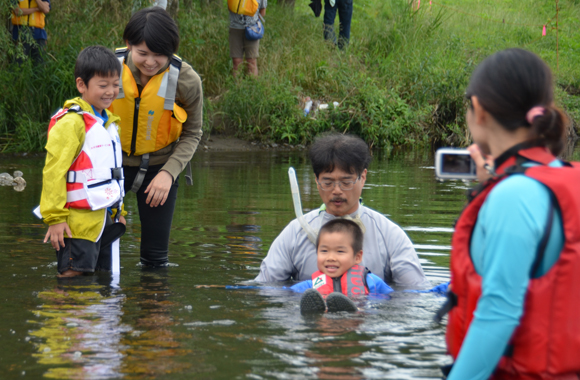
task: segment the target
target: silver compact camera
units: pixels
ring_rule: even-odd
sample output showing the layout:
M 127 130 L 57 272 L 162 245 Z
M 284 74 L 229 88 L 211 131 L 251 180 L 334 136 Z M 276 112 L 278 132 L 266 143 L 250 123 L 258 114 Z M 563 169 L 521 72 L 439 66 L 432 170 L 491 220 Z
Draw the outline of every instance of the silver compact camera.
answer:
M 476 165 L 467 149 L 447 148 L 439 148 L 435 154 L 435 173 L 437 178 L 443 180 L 447 179 L 458 180 L 474 180 L 477 178 L 476 173 Z

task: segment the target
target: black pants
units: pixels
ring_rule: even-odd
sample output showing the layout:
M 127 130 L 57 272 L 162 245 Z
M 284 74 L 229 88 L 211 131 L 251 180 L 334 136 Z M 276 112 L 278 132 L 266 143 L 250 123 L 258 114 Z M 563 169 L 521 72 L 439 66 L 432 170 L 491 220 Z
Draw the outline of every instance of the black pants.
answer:
M 144 192 L 150 183 L 157 174 L 163 165 L 156 165 L 154 166 L 149 166 L 147 173 L 139 190 L 136 194 L 141 225 L 141 235 L 140 260 L 142 264 L 152 266 L 162 266 L 168 263 L 168 248 L 171 225 L 177 197 L 178 179 L 177 177 L 169 192 L 166 202 L 162 206 L 152 207 L 146 203 L 147 196 Z M 125 192 L 128 196 L 138 170 L 139 172 L 139 167 L 124 166 L 125 186 Z
M 35 64 L 40 64 L 44 62 L 44 57 L 46 48 L 47 40 L 36 40 L 33 42 L 21 41 L 23 49 L 24 55 L 31 58 Z M 24 60 L 22 57 L 16 58 L 15 56 L 15 62 L 19 65 L 24 64 Z

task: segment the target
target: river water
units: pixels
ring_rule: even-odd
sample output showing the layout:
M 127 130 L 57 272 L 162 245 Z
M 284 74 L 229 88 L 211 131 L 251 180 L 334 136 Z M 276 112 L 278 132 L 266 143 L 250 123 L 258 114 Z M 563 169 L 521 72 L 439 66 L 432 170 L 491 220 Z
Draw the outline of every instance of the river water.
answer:
M 122 241 L 122 274 L 119 288 L 111 287 L 109 275 L 88 276 L 68 282 L 57 281 L 54 250 L 41 242 L 46 229 L 30 212 L 40 199 L 43 158 L 0 157 L 0 172 L 22 170 L 29 186 L 20 194 L 7 187 L 0 187 L 0 265 L 2 277 L 0 292 L 0 378 L 5 379 L 39 378 L 70 379 L 191 379 L 440 379 L 439 367 L 451 361 L 445 354 L 444 327 L 432 321 L 433 314 L 445 300 L 440 295 L 397 292 L 390 300 L 368 300 L 361 313 L 303 318 L 299 312 L 299 296 L 283 289 L 253 289 L 225 290 L 223 286 L 254 279 L 273 239 L 294 216 L 287 171 L 290 166 L 296 169 L 305 211 L 321 206 L 306 152 L 198 152 L 193 159 L 194 185 L 185 187 L 182 177 L 170 244 L 171 268 L 147 271 L 139 266 L 139 222 L 134 195 L 126 198 L 128 230 Z M 462 182 L 436 182 L 431 151 L 413 152 L 375 153 L 363 193 L 364 204 L 379 211 L 403 227 L 413 241 L 426 274 L 434 285 L 448 280 L 449 249 L 453 222 L 463 207 L 467 185 Z M 201 288 L 197 285 L 215 285 L 220 287 Z

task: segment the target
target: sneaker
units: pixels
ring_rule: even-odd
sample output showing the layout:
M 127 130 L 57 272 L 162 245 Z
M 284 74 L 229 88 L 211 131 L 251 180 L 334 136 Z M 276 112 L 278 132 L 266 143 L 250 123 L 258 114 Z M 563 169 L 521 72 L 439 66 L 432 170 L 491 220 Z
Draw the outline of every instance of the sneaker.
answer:
M 328 312 L 339 312 L 343 311 L 350 312 L 354 312 L 358 311 L 358 309 L 354 302 L 342 293 L 334 292 L 327 296 L 326 301 L 328 308 Z
M 313 289 L 307 289 L 304 293 L 300 301 L 300 310 L 302 315 L 318 313 L 324 313 L 326 309 L 326 305 L 324 300 L 321 294 L 317 290 Z

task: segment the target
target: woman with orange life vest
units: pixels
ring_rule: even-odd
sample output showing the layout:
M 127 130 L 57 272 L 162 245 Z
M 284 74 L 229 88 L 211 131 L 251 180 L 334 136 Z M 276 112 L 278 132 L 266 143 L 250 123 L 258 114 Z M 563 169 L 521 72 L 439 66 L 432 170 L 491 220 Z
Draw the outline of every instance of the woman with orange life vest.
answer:
M 25 55 L 29 56 L 37 63 L 41 63 L 43 60 L 42 54 L 46 46 L 47 38 L 47 33 L 45 29 L 45 14 L 49 13 L 51 8 L 50 0 L 19 0 L 12 11 L 11 19 L 12 27 L 12 37 L 14 41 L 19 41 L 22 45 Z M 27 38 L 24 32 L 28 28 L 34 43 Z
M 150 266 L 165 266 L 168 262 L 168 248 L 171 225 L 176 200 L 179 174 L 187 167 L 197 147 L 201 137 L 203 97 L 200 77 L 188 64 L 175 55 L 179 44 L 179 32 L 176 24 L 166 11 L 156 6 L 138 11 L 130 19 L 122 35 L 128 47 L 115 52 L 122 63 L 121 84 L 119 95 L 110 110 L 121 117 L 121 135 L 126 192 L 132 191 L 136 193 L 141 224 L 141 263 Z M 190 171 L 185 178 L 191 181 Z
M 451 299 L 455 306 L 450 310 L 446 336 L 448 351 L 455 360 L 447 379 L 579 379 L 580 370 L 580 321 L 578 308 L 580 296 L 580 168 L 555 158 L 563 149 L 567 117 L 553 104 L 553 86 L 551 72 L 545 63 L 533 53 L 519 49 L 509 49 L 497 53 L 484 60 L 473 73 L 466 94 L 470 102 L 466 119 L 475 144 L 469 148 L 478 168 L 478 178 L 483 183 L 469 193 L 470 200 L 457 222 L 452 241 L 451 264 Z

